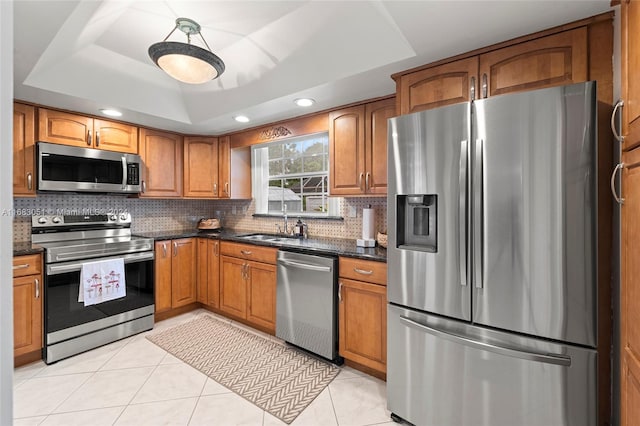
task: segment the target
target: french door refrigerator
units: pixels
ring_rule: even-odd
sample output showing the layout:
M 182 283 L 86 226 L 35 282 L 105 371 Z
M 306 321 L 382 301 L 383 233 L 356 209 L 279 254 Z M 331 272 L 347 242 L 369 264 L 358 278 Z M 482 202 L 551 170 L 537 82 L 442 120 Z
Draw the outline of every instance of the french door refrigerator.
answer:
M 394 415 L 417 425 L 489 425 L 595 425 L 597 417 L 597 326 L 596 109 L 596 82 L 590 82 L 488 98 L 393 118 L 389 122 L 388 212 L 389 230 L 388 251 L 388 355 L 387 378 L 388 408 Z

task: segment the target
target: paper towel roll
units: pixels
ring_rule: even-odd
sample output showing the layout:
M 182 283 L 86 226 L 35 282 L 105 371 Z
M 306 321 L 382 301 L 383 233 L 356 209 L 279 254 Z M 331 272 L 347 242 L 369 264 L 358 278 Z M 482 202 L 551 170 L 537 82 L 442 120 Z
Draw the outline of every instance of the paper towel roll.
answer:
M 371 240 L 375 238 L 375 227 L 374 208 L 364 208 L 363 211 L 362 235 L 362 239 L 371 239 Z

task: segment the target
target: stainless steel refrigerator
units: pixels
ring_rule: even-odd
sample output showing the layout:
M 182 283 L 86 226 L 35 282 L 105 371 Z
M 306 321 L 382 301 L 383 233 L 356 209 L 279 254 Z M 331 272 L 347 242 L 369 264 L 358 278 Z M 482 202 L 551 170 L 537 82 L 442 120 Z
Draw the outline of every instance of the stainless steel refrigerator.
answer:
M 388 408 L 394 415 L 417 425 L 457 426 L 544 425 L 596 425 L 597 415 L 597 305 L 596 84 L 590 82 L 488 98 L 393 118 L 389 120 L 388 215 L 388 356 L 387 379 Z

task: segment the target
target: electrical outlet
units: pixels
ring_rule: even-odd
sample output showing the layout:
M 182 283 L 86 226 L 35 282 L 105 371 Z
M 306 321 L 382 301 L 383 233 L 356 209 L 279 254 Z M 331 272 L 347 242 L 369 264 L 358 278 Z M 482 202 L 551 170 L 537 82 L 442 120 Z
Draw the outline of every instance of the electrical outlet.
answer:
M 232 211 L 232 215 L 236 215 L 237 214 L 237 210 L 236 205 L 233 205 L 232 208 L 231 213 Z
M 353 218 L 357 217 L 357 210 L 355 206 L 349 206 L 348 215 L 348 217 Z

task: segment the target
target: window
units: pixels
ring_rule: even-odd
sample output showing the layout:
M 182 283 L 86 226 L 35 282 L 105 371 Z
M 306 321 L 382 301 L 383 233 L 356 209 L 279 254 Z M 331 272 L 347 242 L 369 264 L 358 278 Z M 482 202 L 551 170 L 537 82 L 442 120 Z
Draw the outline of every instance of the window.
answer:
M 256 213 L 282 215 L 286 209 L 287 214 L 294 215 L 332 216 L 337 215 L 337 201 L 328 197 L 328 171 L 329 167 L 328 142 L 328 137 L 327 133 L 322 133 L 263 144 L 252 147 L 253 196 L 256 201 Z

